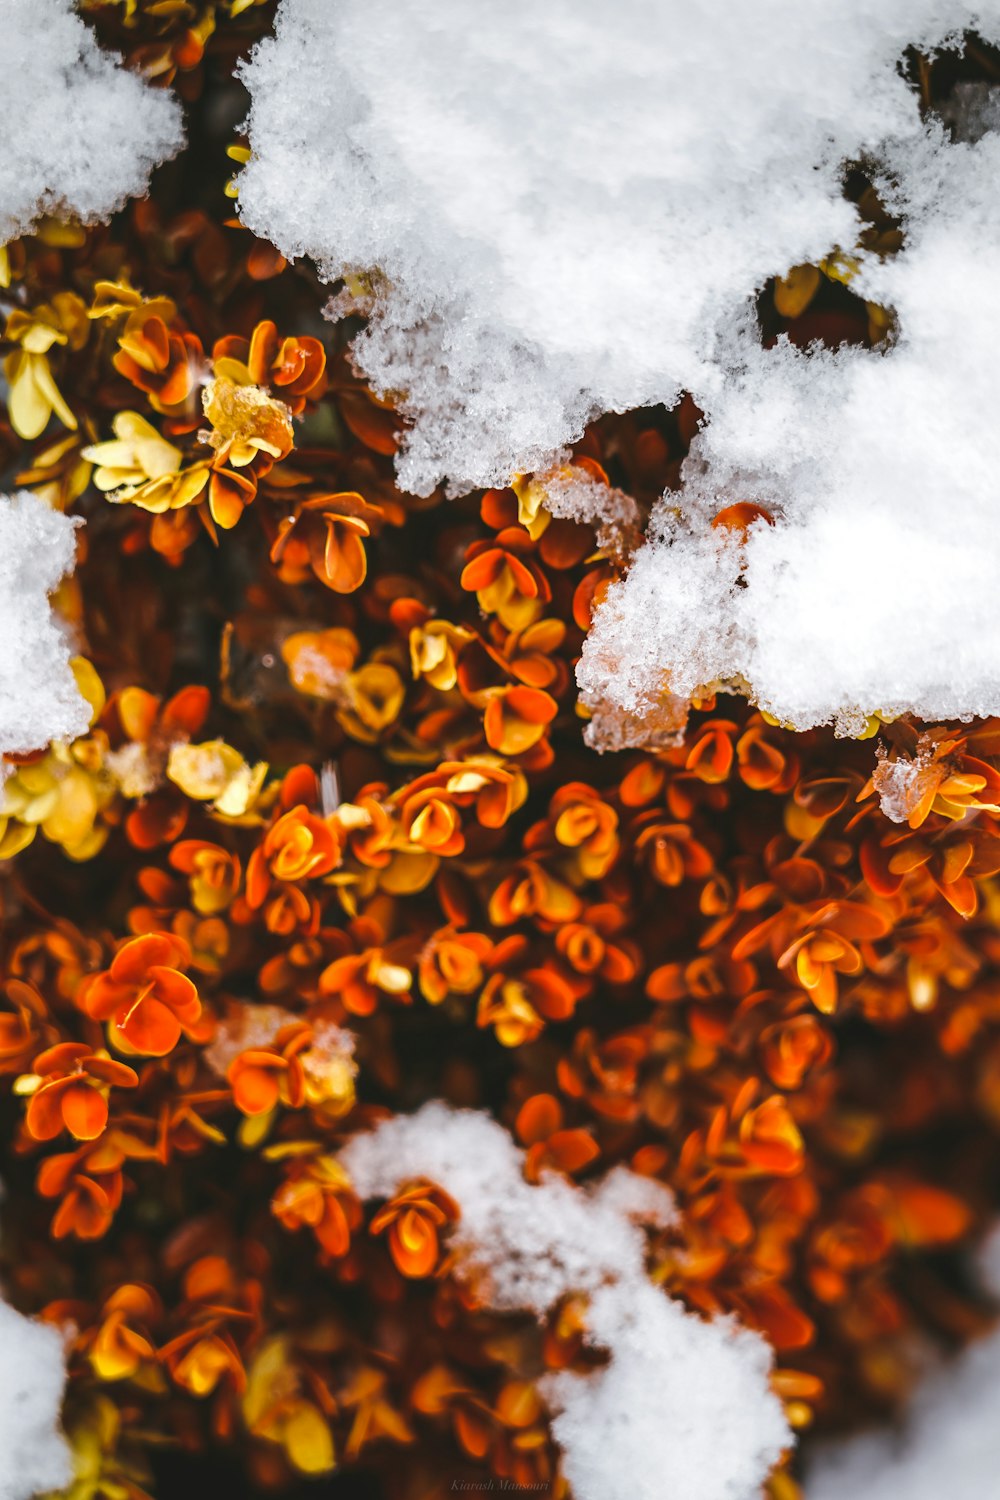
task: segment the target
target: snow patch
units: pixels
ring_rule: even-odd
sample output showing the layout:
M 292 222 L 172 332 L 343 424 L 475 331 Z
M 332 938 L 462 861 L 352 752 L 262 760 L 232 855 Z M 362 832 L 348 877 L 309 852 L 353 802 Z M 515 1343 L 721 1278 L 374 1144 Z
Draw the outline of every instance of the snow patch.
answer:
M 996 1491 L 1000 1459 L 1000 1430 L 997 1423 L 997 1392 L 1000 1387 L 1000 1328 L 967 1348 L 957 1359 L 936 1369 L 919 1387 L 902 1424 L 894 1431 L 879 1431 L 825 1447 L 806 1473 L 805 1500 L 898 1500 L 905 1496 L 907 1500 L 982 1500 Z M 1000 1232 L 994 1231 L 984 1244 L 979 1270 L 988 1289 L 1000 1297 Z
M 47 597 L 74 565 L 76 521 L 57 512 L 29 492 L 0 497 L 0 752 L 27 752 L 45 747 L 52 739 L 69 740 L 87 730 L 91 711 L 79 692 L 70 665 L 71 649 L 65 633 L 52 611 Z
M 581 1189 L 555 1175 L 532 1187 L 522 1177 L 523 1155 L 502 1127 L 486 1115 L 431 1102 L 414 1115 L 395 1117 L 350 1141 L 339 1156 L 362 1198 L 387 1197 L 412 1178 L 429 1177 L 458 1201 L 462 1214 L 450 1237 L 467 1270 L 483 1282 L 489 1303 L 499 1311 L 530 1311 L 541 1318 L 570 1292 L 588 1296 L 588 1342 L 609 1352 L 608 1365 L 584 1376 L 567 1370 L 545 1377 L 541 1388 L 553 1414 L 552 1430 L 563 1451 L 563 1467 L 577 1500 L 619 1500 L 626 1475 L 629 1496 L 643 1500 L 758 1500 L 760 1487 L 790 1437 L 778 1401 L 769 1388 L 770 1352 L 762 1339 L 727 1319 L 703 1322 L 654 1287 L 646 1277 L 644 1225 L 667 1226 L 676 1215 L 672 1197 L 662 1185 L 618 1167 L 591 1189 Z
M 152 88 L 98 45 L 92 33 L 75 12 L 72 0 L 0 0 L 4 69 L 4 149 L 0 159 L 0 244 L 29 231 L 44 214 L 65 214 L 86 222 L 106 219 L 132 196 L 144 193 L 152 168 L 178 151 L 183 138 L 179 105 L 167 91 Z
M 69 1452 L 58 1423 L 65 1378 L 64 1341 L 58 1329 L 26 1318 L 0 1299 L 0 1500 L 31 1500 L 31 1496 L 66 1485 L 72 1476 Z
M 872 713 L 913 711 L 929 719 L 1000 712 L 1000 537 L 994 521 L 1000 438 L 991 407 L 1000 376 L 1000 213 L 996 95 L 982 89 L 955 97 L 951 131 L 922 112 L 899 66 L 906 47 L 956 46 L 964 29 L 1000 39 L 999 0 L 834 0 L 822 5 L 624 0 L 610 14 L 597 0 L 510 1 L 469 18 L 463 0 L 282 0 L 275 30 L 246 64 L 252 158 L 240 179 L 240 214 L 289 256 L 311 255 L 324 277 L 346 283 L 332 310 L 370 314 L 353 348 L 360 369 L 408 418 L 398 461 L 401 484 L 424 495 L 443 479 L 454 493 L 552 467 L 594 415 L 673 401 L 687 389 L 709 418 L 686 467 L 682 492 L 666 496 L 628 575 L 601 607 L 579 671 L 584 700 L 596 711 L 590 738 L 600 746 L 637 742 L 646 723 L 662 738 L 664 711 L 718 685 L 734 684 L 782 722 L 858 733 Z M 905 249 L 889 261 L 861 253 L 855 290 L 895 314 L 899 334 L 889 349 L 823 353 L 760 347 L 752 300 L 768 278 L 856 247 L 861 221 L 842 191 L 845 163 L 863 160 L 904 227 Z M 771 516 L 738 535 L 711 525 L 720 508 L 754 501 Z

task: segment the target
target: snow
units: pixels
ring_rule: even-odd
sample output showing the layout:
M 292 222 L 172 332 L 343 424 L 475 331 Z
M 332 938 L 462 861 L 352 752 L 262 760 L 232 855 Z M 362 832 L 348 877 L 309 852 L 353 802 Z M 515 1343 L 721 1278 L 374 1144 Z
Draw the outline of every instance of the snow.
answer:
M 233 1061 L 244 1051 L 271 1048 L 283 1028 L 302 1021 L 302 1017 L 282 1007 L 265 1003 L 236 1001 L 229 1013 L 218 1023 L 211 1044 L 204 1049 L 205 1060 L 218 1075 L 224 1077 Z M 340 1070 L 346 1065 L 352 1077 L 357 1070 L 353 1057 L 355 1042 L 354 1035 L 326 1018 L 312 1023 L 312 1037 L 307 1050 L 300 1056 L 307 1076 L 318 1083 L 332 1069 Z
M 28 491 L 0 497 L 0 752 L 27 752 L 45 747 L 53 739 L 68 740 L 87 730 L 91 711 L 77 688 L 70 665 L 71 647 L 49 604 L 48 596 L 74 564 L 76 521 L 53 510 Z
M 233 1061 L 245 1050 L 267 1048 L 273 1043 L 281 1029 L 300 1019 L 293 1013 L 277 1005 L 237 1002 L 230 1013 L 218 1022 L 211 1044 L 204 1049 L 204 1056 L 209 1065 L 219 1076 L 224 1077 Z
M 922 735 L 918 740 L 915 754 L 911 757 L 901 755 L 891 760 L 885 745 L 876 745 L 876 763 L 872 776 L 873 786 L 878 796 L 881 812 L 891 821 L 901 824 L 906 823 L 914 815 L 931 786 L 935 784 L 933 751 L 934 747 L 928 736 Z
M 556 467 L 537 476 L 527 484 L 529 489 L 537 487 L 544 515 L 594 524 L 597 528 L 597 547 L 612 554 L 629 550 L 641 532 L 639 507 L 633 499 L 621 490 L 600 482 L 578 466 L 569 464 Z
M 957 137 L 964 141 L 978 141 L 986 133 L 1000 128 L 1000 88 L 981 82 L 963 82 L 955 86 L 952 96 L 941 109 L 942 118 L 951 124 Z
M 692 394 L 707 416 L 677 493 L 666 496 L 627 577 L 600 608 L 578 676 L 599 747 L 662 731 L 662 704 L 734 683 L 783 723 L 857 733 L 874 712 L 960 717 L 1000 711 L 1000 614 L 993 603 L 1000 549 L 992 508 L 1000 440 L 990 401 L 1000 374 L 996 96 L 965 87 L 947 110 L 957 136 L 921 110 L 898 65 L 906 47 L 954 46 L 965 28 L 1000 39 L 999 0 L 831 0 L 827 5 L 621 0 L 613 17 L 595 0 L 515 1 L 477 13 L 474 27 L 461 0 L 281 0 L 274 38 L 261 42 L 246 68 L 252 158 L 238 181 L 241 216 L 289 256 L 310 255 L 326 278 L 346 282 L 331 311 L 370 310 L 354 358 L 379 392 L 394 394 L 408 420 L 398 459 L 401 484 L 422 495 L 444 480 L 454 493 L 558 466 L 589 418 Z M 823 353 L 761 347 L 752 300 L 768 278 L 856 247 L 861 223 L 842 190 L 844 163 L 865 160 L 904 230 L 904 250 L 886 262 L 862 252 L 853 288 L 897 317 L 892 347 Z M 748 499 L 769 511 L 745 536 L 710 524 L 719 510 Z
M 995 1492 L 1000 1456 L 1000 1430 L 997 1423 L 997 1393 L 1000 1388 L 1000 1328 L 968 1348 L 950 1364 L 943 1364 L 919 1387 L 901 1428 L 867 1434 L 824 1449 L 806 1475 L 805 1500 L 901 1500 L 937 1500 L 945 1494 L 952 1500 L 981 1500 Z M 994 1232 L 983 1256 L 982 1268 L 988 1288 L 1000 1297 L 1000 1234 Z
M 581 1189 L 554 1175 L 535 1187 L 523 1181 L 522 1154 L 502 1127 L 486 1115 L 431 1102 L 413 1116 L 398 1116 L 351 1140 L 339 1156 L 362 1198 L 388 1197 L 413 1178 L 428 1177 L 457 1199 L 462 1215 L 449 1240 L 467 1274 L 475 1276 L 489 1304 L 499 1311 L 529 1310 L 541 1318 L 571 1291 L 588 1296 L 588 1342 L 609 1352 L 609 1364 L 585 1376 L 567 1370 L 544 1377 L 541 1389 L 553 1413 L 553 1432 L 563 1451 L 563 1467 L 577 1500 L 618 1500 L 625 1474 L 633 1500 L 758 1500 L 760 1487 L 790 1437 L 778 1401 L 769 1388 L 770 1353 L 764 1341 L 727 1319 L 703 1322 L 654 1287 L 646 1277 L 644 1224 L 663 1228 L 675 1218 L 673 1199 L 661 1184 L 618 1167 L 593 1188 Z
M 885 153 L 900 175 L 897 204 L 905 216 L 906 248 L 893 261 L 866 266 L 858 285 L 870 299 L 897 312 L 899 341 L 885 354 L 860 349 L 805 353 L 786 344 L 764 351 L 746 326 L 733 336 L 731 374 L 687 463 L 683 496 L 666 496 L 626 582 L 612 589 L 586 647 L 578 679 L 586 695 L 631 709 L 658 690 L 669 665 L 669 690 L 684 698 L 717 681 L 744 678 L 762 708 L 798 729 L 832 721 L 840 733 L 857 733 L 871 714 L 913 712 L 927 720 L 995 713 L 1000 707 L 1000 620 L 995 591 L 1000 555 L 994 515 L 1000 436 L 991 412 L 1000 375 L 1000 203 L 993 188 L 1000 166 L 1000 136 L 988 134 L 974 144 L 947 142 L 943 133 Z M 712 517 L 735 500 L 755 501 L 776 519 L 754 522 L 747 535 L 712 527 Z M 641 611 L 644 633 L 633 630 Z
M 0 0 L 4 69 L 4 148 L 0 156 L 0 245 L 29 230 L 46 214 L 63 214 L 88 222 L 110 216 L 130 196 L 144 191 L 153 166 L 180 148 L 182 136 L 179 105 L 166 92 L 151 88 L 99 47 L 69 0 Z M 86 730 L 90 714 L 71 676 L 69 646 L 50 610 L 47 597 L 73 565 L 75 524 L 28 493 L 0 497 L 0 753 L 33 751 L 56 739 L 70 739 Z
M 65 1375 L 63 1338 L 57 1328 L 27 1319 L 0 1299 L 0 1500 L 29 1500 L 33 1495 L 65 1485 L 71 1477 L 69 1453 L 58 1425 Z
M 906 44 L 941 28 L 936 0 L 866 6 L 858 0 L 805 8 L 784 0 L 753 7 L 625 0 L 609 15 L 596 1 L 554 0 L 541 11 L 528 0 L 487 8 L 471 27 L 463 0 L 419 0 L 404 7 L 389 0 L 283 0 L 274 39 L 261 43 L 243 74 L 252 98 L 249 132 L 253 157 L 239 180 L 239 209 L 247 222 L 292 255 L 309 254 L 329 278 L 377 269 L 375 322 L 357 346 L 358 361 L 378 386 L 404 391 L 417 424 L 403 458 L 403 482 L 424 492 L 445 476 L 459 489 L 506 480 L 516 470 L 541 468 L 598 411 L 627 409 L 718 384 L 713 338 L 765 278 L 854 239 L 855 213 L 840 193 L 840 162 L 905 125 L 913 105 L 894 64 Z
M 0 157 L 0 244 L 28 231 L 44 214 L 66 214 L 87 222 L 107 218 L 131 196 L 144 192 L 152 168 L 178 150 L 182 141 L 180 107 L 168 92 L 152 88 L 101 47 L 76 13 L 72 0 L 0 0 L 4 69 L 4 149 Z

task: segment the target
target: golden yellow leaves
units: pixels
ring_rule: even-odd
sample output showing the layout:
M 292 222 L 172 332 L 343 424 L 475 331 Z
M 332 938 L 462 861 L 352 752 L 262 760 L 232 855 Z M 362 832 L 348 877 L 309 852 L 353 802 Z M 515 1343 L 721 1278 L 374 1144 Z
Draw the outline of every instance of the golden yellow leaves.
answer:
M 113 440 L 88 446 L 82 450 L 82 457 L 98 466 L 94 475 L 94 484 L 115 503 L 132 503 L 149 512 L 157 514 L 189 505 L 200 496 L 208 481 L 208 463 L 182 470 L 183 457 L 180 450 L 161 436 L 151 424 L 136 411 L 123 411 L 115 417 L 112 425 L 115 436 Z
M 175 744 L 171 749 L 167 764 L 167 777 L 187 796 L 196 801 L 210 802 L 215 812 L 230 818 L 241 818 L 250 812 L 262 789 L 269 768 L 265 762 L 259 762 L 252 766 L 233 748 L 220 739 L 196 744 Z
M 29 441 L 41 436 L 54 413 L 65 426 L 75 430 L 78 424 L 57 386 L 48 361 L 48 352 L 55 344 L 77 350 L 86 343 L 89 332 L 86 304 L 74 292 L 63 291 L 55 294 L 51 304 L 43 304 L 30 311 L 15 309 L 8 318 L 5 337 L 20 346 L 5 357 L 4 370 L 9 386 L 8 409 L 11 423 L 18 435 Z

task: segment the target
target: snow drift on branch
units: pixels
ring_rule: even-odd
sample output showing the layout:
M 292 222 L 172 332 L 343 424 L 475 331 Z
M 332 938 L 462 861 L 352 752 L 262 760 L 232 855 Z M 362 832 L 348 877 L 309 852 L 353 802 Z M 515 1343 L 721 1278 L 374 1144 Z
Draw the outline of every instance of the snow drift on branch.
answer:
M 77 688 L 70 666 L 70 647 L 49 606 L 48 596 L 74 564 L 75 521 L 53 510 L 28 491 L 0 498 L 0 752 L 27 752 L 45 747 L 51 739 L 70 739 L 86 730 L 91 712 Z
M 152 89 L 101 48 L 75 12 L 72 0 L 0 0 L 4 71 L 4 146 L 0 158 L 0 244 L 29 230 L 43 213 L 65 213 L 84 221 L 107 218 L 131 196 L 144 192 L 152 168 L 178 150 L 182 140 L 179 105 L 165 91 Z
M 0 1300 L 0 1500 L 29 1500 L 33 1495 L 65 1485 L 72 1475 L 68 1451 L 58 1425 L 65 1375 L 63 1341 L 57 1329 L 28 1319 Z
M 461 0 L 282 0 L 274 38 L 261 43 L 246 69 L 253 157 L 240 181 L 240 210 L 251 227 L 348 285 L 371 315 L 354 353 L 377 389 L 398 393 L 411 424 L 399 457 L 402 484 L 423 494 L 444 478 L 456 492 L 548 466 L 594 415 L 693 394 L 709 421 L 687 467 L 684 491 L 665 502 L 631 574 L 602 607 L 580 676 L 590 703 L 647 721 L 663 720 L 663 696 L 735 681 L 780 719 L 802 727 L 831 720 L 850 733 L 873 711 L 908 708 L 929 717 L 1000 711 L 1000 617 L 994 585 L 1000 557 L 993 509 L 1000 441 L 991 406 L 1000 373 L 998 146 L 988 130 L 999 114 L 988 98 L 962 97 L 952 117 L 971 140 L 952 144 L 940 123 L 924 119 L 898 64 L 906 48 L 954 45 L 965 27 L 1000 38 L 999 0 L 834 0 L 822 5 L 624 0 L 611 12 L 596 0 L 515 1 L 470 12 Z M 860 221 L 843 192 L 844 163 L 863 160 L 904 222 L 905 249 L 892 263 L 862 256 L 857 290 L 897 314 L 899 339 L 886 353 L 851 350 L 826 355 L 760 347 L 751 300 L 768 278 L 856 245 Z M 770 512 L 745 539 L 710 527 L 719 509 L 749 499 Z
M 451 1239 L 468 1273 L 483 1279 L 485 1300 L 499 1311 L 531 1311 L 541 1318 L 571 1291 L 588 1296 L 588 1342 L 611 1353 L 608 1365 L 585 1376 L 566 1371 L 545 1377 L 541 1389 L 554 1415 L 552 1429 L 564 1453 L 564 1471 L 578 1500 L 618 1500 L 625 1475 L 633 1500 L 752 1500 L 789 1437 L 779 1403 L 768 1387 L 770 1354 L 763 1340 L 726 1319 L 704 1322 L 654 1288 L 646 1276 L 644 1224 L 663 1226 L 673 1219 L 673 1199 L 661 1185 L 619 1167 L 588 1192 L 554 1176 L 534 1187 L 521 1176 L 522 1155 L 504 1130 L 487 1116 L 431 1102 L 411 1117 L 395 1117 L 349 1143 L 340 1156 L 362 1197 L 386 1197 L 412 1178 L 429 1177 L 457 1199 L 462 1213 Z

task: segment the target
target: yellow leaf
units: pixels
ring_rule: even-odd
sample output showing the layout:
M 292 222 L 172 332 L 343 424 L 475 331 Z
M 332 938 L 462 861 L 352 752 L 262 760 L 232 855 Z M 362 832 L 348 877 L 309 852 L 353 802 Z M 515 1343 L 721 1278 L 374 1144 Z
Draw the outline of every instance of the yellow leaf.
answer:
M 103 709 L 106 699 L 104 687 L 94 667 L 85 657 L 77 656 L 71 659 L 71 669 L 79 691 L 92 710 L 90 723 L 93 724 Z
M 335 1464 L 334 1446 L 329 1428 L 317 1409 L 305 1401 L 297 1406 L 286 1422 L 283 1437 L 285 1450 L 290 1460 L 300 1472 L 308 1474 L 319 1474 L 331 1471 Z
M 77 422 L 57 387 L 47 360 L 44 355 L 28 356 L 32 363 L 31 374 L 37 390 L 52 412 L 71 430 L 76 430 Z
M 4 819 L 0 821 L 3 825 L 3 831 L 0 835 L 0 860 L 10 859 L 33 841 L 37 830 L 35 825 L 24 825 Z
M 32 360 L 43 356 L 34 356 L 19 348 L 6 357 L 4 369 L 9 384 L 8 411 L 11 424 L 19 436 L 28 441 L 36 440 L 46 428 L 51 414 L 51 406 L 45 400 L 37 388 L 32 367 Z
M 774 295 L 775 308 L 782 317 L 794 319 L 800 316 L 807 308 L 815 295 L 820 283 L 820 271 L 813 265 L 803 265 L 792 268 L 785 277 L 777 279 Z
M 238 752 L 220 739 L 196 744 L 177 744 L 170 749 L 166 775 L 192 800 L 207 801 L 220 797 L 245 764 Z

